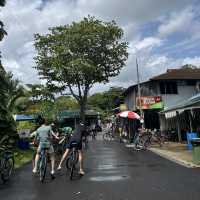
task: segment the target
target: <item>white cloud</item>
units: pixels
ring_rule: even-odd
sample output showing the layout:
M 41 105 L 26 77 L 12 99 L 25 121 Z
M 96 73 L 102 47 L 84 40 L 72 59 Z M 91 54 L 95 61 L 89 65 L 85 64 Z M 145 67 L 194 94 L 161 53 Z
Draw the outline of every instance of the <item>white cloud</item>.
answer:
M 94 0 L 90 1 L 86 0 L 56 0 L 46 1 L 44 8 L 41 0 L 13 0 L 7 2 L 6 7 L 2 8 L 0 16 L 5 25 L 8 35 L 0 45 L 3 57 L 3 63 L 7 70 L 12 70 L 15 76 L 26 82 L 39 82 L 35 69 L 31 68 L 35 65 L 33 59 L 35 52 L 33 45 L 34 40 L 33 33 L 46 33 L 49 27 L 70 23 L 75 20 L 78 20 L 89 14 L 94 15 L 104 20 L 116 20 L 118 24 L 124 28 L 125 34 L 125 39 L 130 42 L 130 46 L 129 50 L 130 54 L 127 64 L 119 76 L 111 80 L 111 83 L 106 86 L 96 85 L 93 91 L 98 90 L 103 90 L 111 85 L 126 86 L 136 81 L 135 56 L 137 55 L 139 59 L 141 75 L 144 79 L 153 73 L 160 72 L 160 69 L 165 69 L 167 64 L 176 62 L 165 55 L 155 55 L 151 53 L 151 50 L 165 44 L 165 38 L 160 38 L 159 35 L 165 36 L 174 32 L 183 30 L 183 20 L 187 25 L 193 18 L 193 10 L 186 8 L 191 2 L 191 0 L 175 0 L 171 1 L 151 0 L 123 0 Z M 141 36 L 144 34 L 140 32 L 140 27 L 149 22 L 156 21 L 162 18 L 162 24 L 159 29 L 159 34 L 155 35 Z M 193 33 L 200 33 L 196 25 L 191 28 Z M 167 15 L 171 16 L 169 18 L 161 17 Z M 194 58 L 191 58 L 191 62 L 195 60 Z M 186 17 L 184 14 L 186 11 Z M 196 62 L 199 60 L 196 58 Z
M 183 59 L 182 64 L 182 65 L 189 64 L 196 65 L 194 66 L 200 67 L 200 57 L 196 56 L 194 57 L 190 58 L 192 57 L 187 57 Z
M 162 40 L 158 38 L 152 37 L 147 37 L 135 44 L 136 49 L 139 50 L 150 48 L 150 49 L 157 46 L 160 46 L 162 42 Z
M 149 67 L 160 65 L 164 63 L 166 63 L 167 59 L 167 57 L 165 56 L 158 56 L 160 57 L 156 57 L 155 59 L 152 59 L 152 61 L 148 63 L 147 64 L 148 68 Z
M 177 11 L 177 12 L 171 14 L 170 18 L 165 21 L 159 26 L 158 31 L 160 36 L 166 36 L 176 32 L 186 32 L 190 31 L 189 26 L 191 26 L 191 24 L 195 16 L 195 14 L 192 9 L 193 8 L 189 7 L 180 12 Z

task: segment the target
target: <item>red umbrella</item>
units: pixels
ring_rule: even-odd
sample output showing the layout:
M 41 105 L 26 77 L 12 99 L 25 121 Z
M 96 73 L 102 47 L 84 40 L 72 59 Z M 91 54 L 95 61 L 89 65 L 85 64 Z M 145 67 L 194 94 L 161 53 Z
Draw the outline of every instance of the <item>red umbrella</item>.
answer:
M 140 117 L 137 113 L 130 111 L 124 111 L 120 113 L 117 115 L 124 118 L 135 119 L 140 119 Z

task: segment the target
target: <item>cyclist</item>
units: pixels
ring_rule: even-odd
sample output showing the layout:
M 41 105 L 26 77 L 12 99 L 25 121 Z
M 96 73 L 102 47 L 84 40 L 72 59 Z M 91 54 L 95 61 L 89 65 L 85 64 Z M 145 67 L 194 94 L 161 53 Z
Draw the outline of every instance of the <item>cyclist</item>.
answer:
M 52 143 L 52 138 L 55 137 L 57 139 L 59 139 L 54 133 L 51 128 L 51 126 L 48 126 L 45 119 L 43 117 L 39 122 L 41 126 L 36 130 L 36 135 L 35 137 L 38 142 L 39 146 L 38 146 L 36 155 L 35 160 L 35 164 L 33 169 L 33 173 L 37 173 L 37 168 L 40 155 L 41 149 L 45 147 L 46 148 L 48 148 L 48 153 L 50 154 L 51 164 L 51 174 L 53 178 L 55 173 L 54 166 L 55 168 L 55 162 L 54 151 Z
M 81 121 L 76 127 L 72 136 L 69 141 L 68 146 L 67 144 L 66 150 L 62 157 L 58 167 L 58 168 L 56 169 L 61 170 L 61 167 L 63 162 L 66 158 L 67 157 L 70 150 L 71 148 L 72 150 L 71 144 L 72 142 L 76 142 L 77 143 L 77 147 L 79 154 L 79 160 L 80 168 L 79 173 L 80 175 L 84 175 L 85 174 L 83 170 L 83 162 L 82 145 L 82 139 L 84 135 L 85 131 L 85 127 L 83 123 Z
M 65 135 L 71 135 L 73 130 L 72 129 L 71 127 L 67 126 L 62 128 L 61 129 L 62 133 Z

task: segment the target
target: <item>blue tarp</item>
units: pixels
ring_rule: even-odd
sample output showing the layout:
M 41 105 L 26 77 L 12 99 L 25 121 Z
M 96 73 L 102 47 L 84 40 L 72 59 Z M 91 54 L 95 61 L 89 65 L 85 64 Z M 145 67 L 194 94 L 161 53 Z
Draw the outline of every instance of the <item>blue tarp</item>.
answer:
M 31 121 L 35 120 L 35 117 L 31 115 L 16 115 L 15 118 L 16 121 Z

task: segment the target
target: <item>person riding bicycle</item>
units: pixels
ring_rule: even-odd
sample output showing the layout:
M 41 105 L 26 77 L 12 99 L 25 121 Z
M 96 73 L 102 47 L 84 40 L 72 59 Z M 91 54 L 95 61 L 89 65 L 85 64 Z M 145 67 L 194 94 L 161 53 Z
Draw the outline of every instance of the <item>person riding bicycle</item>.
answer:
M 52 143 L 52 138 L 54 137 L 58 139 L 60 139 L 54 133 L 51 128 L 51 126 L 48 126 L 45 119 L 43 117 L 39 122 L 41 126 L 36 130 L 36 133 L 35 138 L 38 142 L 39 146 L 38 146 L 36 155 L 35 160 L 35 164 L 33 169 L 33 173 L 37 173 L 37 169 L 40 156 L 40 155 L 42 148 L 47 148 L 50 155 L 51 163 L 51 174 L 53 178 L 55 173 L 54 167 L 55 169 L 55 162 L 54 149 Z
M 62 128 L 61 129 L 62 134 L 67 135 L 71 135 L 73 131 L 73 129 L 71 127 L 67 126 Z
M 79 173 L 80 175 L 84 175 L 85 174 L 83 170 L 83 161 L 82 144 L 82 139 L 84 135 L 85 131 L 85 126 L 81 121 L 76 127 L 72 136 L 69 141 L 68 146 L 67 144 L 66 150 L 62 157 L 58 167 L 58 168 L 56 169 L 61 170 L 62 164 L 64 160 L 65 160 L 68 155 L 69 151 L 72 149 L 72 145 L 70 145 L 74 142 L 78 143 L 77 144 L 77 148 L 79 153 L 79 160 L 80 168 Z

